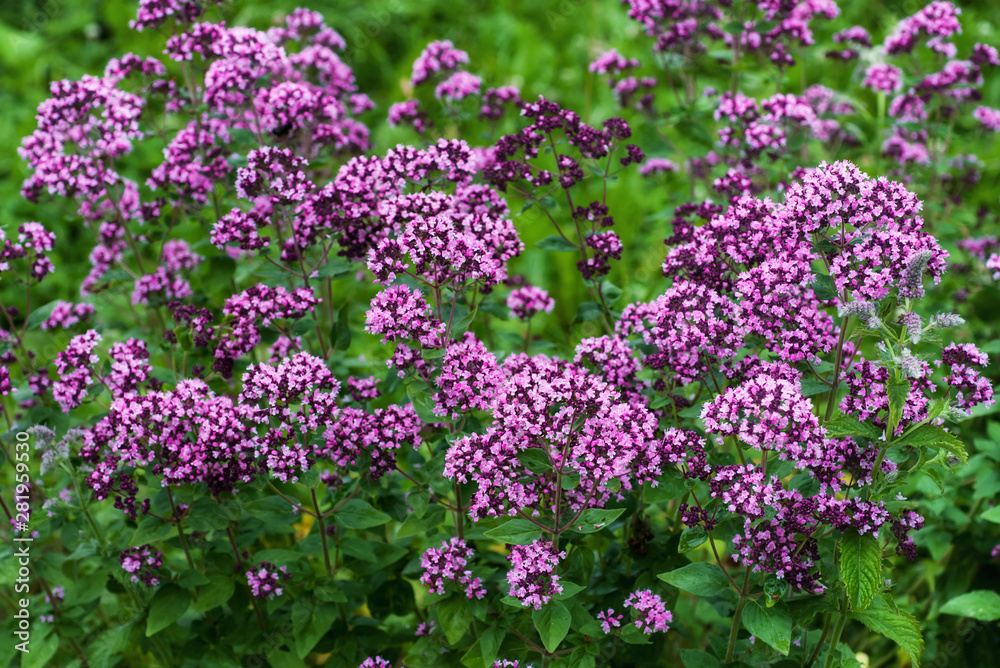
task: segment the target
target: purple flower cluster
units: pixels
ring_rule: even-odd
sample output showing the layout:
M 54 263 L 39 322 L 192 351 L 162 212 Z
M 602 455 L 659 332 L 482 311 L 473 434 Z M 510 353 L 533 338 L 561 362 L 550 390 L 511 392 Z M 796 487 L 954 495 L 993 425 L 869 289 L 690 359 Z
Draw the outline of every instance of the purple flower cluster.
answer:
M 601 505 L 618 494 L 611 487 L 628 489 L 637 482 L 654 479 L 659 471 L 649 460 L 657 421 L 641 401 L 623 401 L 617 389 L 579 366 L 540 355 L 533 357 L 521 354 L 506 358 L 501 368 L 506 378 L 492 405 L 494 424 L 481 434 L 470 434 L 454 442 L 447 453 L 444 476 L 477 484 L 468 509 L 474 521 L 483 516 L 511 515 L 530 508 L 535 514 L 560 498 L 573 511 Z M 577 487 L 557 493 L 558 483 L 555 474 L 533 475 L 517 456 L 527 450 L 551 462 L 554 470 L 581 476 Z
M 435 414 L 456 419 L 462 414 L 475 410 L 490 410 L 503 382 L 503 378 L 494 355 L 470 332 L 466 332 L 461 341 L 450 342 L 441 363 L 441 371 L 435 381 L 439 390 L 435 396 Z
M 147 587 L 156 587 L 159 583 L 159 579 L 156 575 L 157 570 L 162 566 L 162 553 L 154 550 L 148 545 L 129 548 L 120 553 L 120 565 L 124 571 L 131 574 L 131 582 L 136 583 L 142 582 Z
M 507 298 L 506 305 L 512 316 L 524 321 L 528 320 L 537 313 L 542 312 L 550 313 L 554 307 L 556 301 L 549 296 L 548 292 L 542 288 L 528 285 L 514 289 Z
M 273 599 L 283 594 L 282 581 L 290 578 L 286 566 L 277 567 L 270 562 L 262 561 L 258 566 L 245 573 L 252 595 L 259 599 Z
M 428 548 L 421 557 L 421 566 L 424 570 L 419 581 L 433 593 L 443 595 L 448 584 L 455 583 L 462 588 L 467 598 L 481 599 L 487 593 L 480 578 L 472 576 L 472 571 L 466 567 L 473 554 L 473 550 L 469 548 L 464 540 L 454 537 L 443 542 L 440 548 Z
M 460 65 L 469 63 L 469 58 L 467 53 L 458 49 L 448 40 L 430 42 L 414 62 L 410 83 L 414 87 L 421 85 L 430 80 L 435 75 L 456 70 Z
M 563 587 L 559 583 L 560 577 L 556 572 L 559 561 L 567 556 L 565 552 L 557 552 L 551 543 L 545 541 L 537 540 L 526 546 L 518 545 L 512 546 L 508 558 L 512 566 L 507 574 L 507 581 L 510 586 L 508 595 L 518 599 L 522 605 L 539 610 L 555 596 L 563 591 Z
M 669 630 L 669 622 L 673 621 L 672 613 L 667 608 L 659 595 L 655 594 L 649 589 L 633 591 L 625 601 L 624 606 L 633 610 L 633 616 L 636 627 L 648 636 L 654 632 L 665 632 Z

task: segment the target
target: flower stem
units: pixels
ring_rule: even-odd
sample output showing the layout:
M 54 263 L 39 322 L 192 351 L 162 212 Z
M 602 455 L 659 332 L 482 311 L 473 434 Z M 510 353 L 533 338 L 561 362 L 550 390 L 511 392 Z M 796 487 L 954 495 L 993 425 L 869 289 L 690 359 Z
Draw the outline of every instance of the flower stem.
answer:
M 834 657 L 844 628 L 847 620 L 846 601 L 842 599 L 840 613 L 832 637 L 825 664 L 825 668 L 831 668 L 834 664 Z
M 195 567 L 183 529 L 181 516 L 180 515 L 175 504 L 171 489 L 167 486 L 168 496 L 178 530 L 179 537 L 190 568 L 195 571 Z
M 314 489 L 310 490 L 317 520 L 319 527 L 326 569 L 329 576 L 333 579 L 333 571 L 331 564 L 325 526 L 322 513 L 320 512 L 319 503 Z
M 727 664 L 732 661 L 740 626 L 741 616 L 747 600 L 747 598 L 741 596 L 738 603 L 732 623 L 731 631 L 727 648 L 726 657 L 725 661 Z

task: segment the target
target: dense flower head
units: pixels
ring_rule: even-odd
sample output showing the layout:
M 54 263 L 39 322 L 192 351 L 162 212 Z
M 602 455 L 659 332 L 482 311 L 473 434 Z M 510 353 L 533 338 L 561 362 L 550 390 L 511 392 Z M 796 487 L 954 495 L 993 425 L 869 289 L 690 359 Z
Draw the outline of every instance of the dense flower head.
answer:
M 602 379 L 578 366 L 540 355 L 532 357 L 521 354 L 506 358 L 502 367 L 506 379 L 493 404 L 494 424 L 482 434 L 472 434 L 455 441 L 446 455 L 445 476 L 464 482 L 472 480 L 478 484 L 468 510 L 472 518 L 516 513 L 518 509 L 529 508 L 537 514 L 540 499 L 555 493 L 555 475 L 539 476 L 530 473 L 517 455 L 525 451 L 544 458 L 566 473 L 579 473 L 581 479 L 574 489 L 564 491 L 563 499 L 575 509 L 602 505 L 615 494 L 607 487 L 613 478 L 626 490 L 633 484 L 633 477 L 650 480 L 656 474 L 638 471 L 639 460 L 653 442 L 656 420 L 644 406 L 623 402 L 618 391 Z
M 833 40 L 838 43 L 853 43 L 861 46 L 868 47 L 872 46 L 871 38 L 867 30 L 861 26 L 856 25 L 838 32 L 833 35 Z
M 736 283 L 735 294 L 740 304 L 739 318 L 747 334 L 755 334 L 766 339 L 768 349 L 776 353 L 784 360 L 794 363 L 806 358 L 816 359 L 820 353 L 829 352 L 836 344 L 837 332 L 832 320 L 816 298 L 811 286 L 812 273 L 805 263 L 776 260 L 769 260 L 740 274 Z
M 410 84 L 415 87 L 429 81 L 436 73 L 446 73 L 454 70 L 463 64 L 468 64 L 469 58 L 466 52 L 455 48 L 451 41 L 445 40 L 431 42 L 414 61 Z
M 955 405 L 966 413 L 979 404 L 989 406 L 994 403 L 994 392 L 991 382 L 972 366 L 987 366 L 990 358 L 971 343 L 963 344 L 951 343 L 942 351 L 941 363 L 950 365 L 950 373 L 942 379 L 955 393 Z
M 159 584 L 159 579 L 156 575 L 156 571 L 162 566 L 163 554 L 153 549 L 148 545 L 129 548 L 120 553 L 120 565 L 124 571 L 131 574 L 131 582 L 136 583 L 142 582 L 147 587 L 154 587 Z
M 93 305 L 85 302 L 73 303 L 65 301 L 59 301 L 52 310 L 48 318 L 40 326 L 42 330 L 55 329 L 68 329 L 78 323 L 87 321 L 96 311 Z
M 409 288 L 404 283 L 390 287 L 378 293 L 372 300 L 370 309 L 366 314 L 366 331 L 376 335 L 381 334 L 387 342 L 410 339 L 416 340 L 426 347 L 441 347 L 445 324 L 431 315 L 431 309 L 420 292 Z
M 878 63 L 871 66 L 866 70 L 863 85 L 877 92 L 890 93 L 896 92 L 900 90 L 902 86 L 902 71 L 898 68 L 888 64 L 882 63 Z
M 588 365 L 598 374 L 613 386 L 620 388 L 624 391 L 634 386 L 636 381 L 636 376 L 640 369 L 639 361 L 634 357 L 633 352 L 626 340 L 619 336 L 604 336 L 583 339 L 576 347 L 573 362 L 579 365 Z
M 542 312 L 550 313 L 554 307 L 555 301 L 545 289 L 536 286 L 527 285 L 514 289 L 507 298 L 506 305 L 510 311 L 511 315 L 521 320 L 528 320 L 537 313 Z
M 633 610 L 634 623 L 638 629 L 647 635 L 657 632 L 665 632 L 669 630 L 669 623 L 673 620 L 672 613 L 668 610 L 659 595 L 655 594 L 649 589 L 633 591 L 625 601 L 624 606 Z
M 426 113 L 422 111 L 418 100 L 415 99 L 393 104 L 389 109 L 388 114 L 387 121 L 390 126 L 397 126 L 403 124 L 411 125 L 418 133 L 423 134 L 431 124 Z
M 627 305 L 616 325 L 616 331 L 623 336 L 640 335 L 645 343 L 657 347 L 657 352 L 646 357 L 644 363 L 647 367 L 670 370 L 683 385 L 693 381 L 706 372 L 713 358 L 727 359 L 733 356 L 742 343 L 742 332 L 738 330 L 737 306 L 715 291 L 691 282 L 675 280 L 673 286 L 651 303 Z
M 219 370 L 231 372 L 231 361 L 248 353 L 260 343 L 261 336 L 257 325 L 258 321 L 266 327 L 271 325 L 273 321 L 283 319 L 299 319 L 312 310 L 319 301 L 309 288 L 296 288 L 290 291 L 281 286 L 273 287 L 262 285 L 256 285 L 228 298 L 223 306 L 223 313 L 231 318 L 228 329 L 223 334 L 214 354 Z
M 139 127 L 139 119 L 145 106 L 142 98 L 118 89 L 119 78 L 85 76 L 79 81 L 64 80 L 52 83 L 50 87 L 51 97 L 40 104 L 37 113 L 38 127 L 33 134 L 23 140 L 19 153 L 29 164 L 33 172 L 25 182 L 21 193 L 34 202 L 43 191 L 65 197 L 91 197 L 98 199 L 108 196 L 108 188 L 122 182 L 122 178 L 112 169 L 112 161 L 132 151 L 133 142 L 143 137 Z
M 983 128 L 995 132 L 1000 132 L 1000 109 L 983 106 L 978 106 L 973 113 L 973 117 L 980 122 Z
M 921 9 L 915 14 L 900 21 L 884 42 L 884 48 L 887 53 L 892 55 L 911 52 L 916 45 L 918 39 L 925 37 L 947 38 L 961 31 L 961 26 L 958 19 L 961 10 L 951 3 L 944 0 L 935 0 Z
M 147 380 L 151 371 L 151 367 L 148 361 L 149 357 L 146 341 L 131 338 L 127 341 L 113 343 L 109 351 L 109 356 L 111 360 L 111 373 L 104 380 L 112 395 L 115 396 L 136 390 L 139 384 Z
M 508 594 L 518 599 L 522 605 L 539 610 L 555 596 L 564 590 L 559 582 L 560 578 L 556 571 L 559 563 L 566 555 L 566 551 L 558 552 L 550 541 L 536 540 L 528 545 L 514 545 L 508 557 L 511 567 L 507 574 L 507 581 L 510 586 Z
M 392 664 L 387 660 L 378 655 L 365 658 L 357 668 L 392 668 Z
M 480 578 L 472 578 L 472 570 L 465 568 L 474 553 L 464 540 L 454 537 L 443 542 L 439 548 L 427 548 L 421 558 L 421 566 L 424 570 L 419 581 L 433 593 L 443 595 L 448 584 L 453 582 L 462 588 L 467 598 L 481 598 L 487 593 Z
M 885 366 L 860 358 L 855 361 L 850 372 L 843 377 L 843 382 L 848 386 L 848 394 L 841 399 L 839 406 L 841 413 L 851 414 L 863 421 L 870 421 L 879 426 L 884 428 L 889 405 L 888 386 L 890 370 Z M 911 380 L 911 388 L 903 405 L 902 416 L 896 433 L 902 433 L 904 427 L 924 419 L 927 415 L 929 401 L 925 393 L 933 389 L 929 365 L 922 361 L 923 369 L 919 377 Z
M 824 434 L 814 413 L 812 402 L 802 395 L 799 383 L 762 371 L 739 385 L 728 388 L 705 406 L 701 413 L 707 432 L 721 436 L 733 436 L 751 448 L 777 451 L 782 458 L 797 460 L 803 456 L 810 445 L 822 440 Z
M 946 268 L 947 252 L 942 249 L 934 237 L 924 232 L 911 233 L 900 230 L 895 224 L 889 224 L 886 229 L 877 229 L 862 237 L 845 252 L 835 257 L 829 268 L 837 291 L 849 290 L 858 298 L 877 301 L 883 298 L 895 287 L 903 298 L 919 298 L 923 297 L 922 279 L 925 274 L 933 277 L 935 283 L 939 282 Z
M 72 338 L 64 351 L 57 353 L 54 363 L 61 378 L 53 384 L 53 395 L 60 405 L 63 411 L 67 413 L 81 404 L 91 383 L 95 380 L 92 371 L 92 366 L 98 363 L 100 358 L 93 351 L 103 338 L 95 330 L 90 330 L 85 333 Z
M 610 49 L 599 56 L 589 64 L 588 71 L 599 74 L 610 74 L 614 77 L 630 69 L 639 67 L 640 63 L 637 59 L 624 57 L 615 49 Z
M 450 102 L 455 102 L 479 93 L 482 81 L 481 78 L 464 71 L 457 71 L 439 84 L 435 89 L 435 97 Z
M 782 208 L 786 215 L 807 232 L 831 230 L 836 233 L 845 228 L 849 241 L 857 236 L 860 230 L 885 227 L 894 222 L 903 232 L 915 232 L 923 226 L 923 221 L 919 216 L 923 204 L 904 185 L 883 178 L 872 179 L 850 162 L 840 161 L 831 164 L 821 163 L 817 168 L 807 170 L 802 179 L 791 185 Z
M 282 595 L 284 591 L 281 585 L 282 581 L 290 578 L 286 566 L 277 567 L 268 561 L 262 561 L 259 565 L 245 573 L 252 595 L 259 599 L 272 599 Z
M 122 496 L 119 486 L 126 474 L 120 467 L 149 467 L 151 472 L 162 477 L 166 484 L 180 485 L 204 483 L 216 494 L 233 489 L 237 482 L 251 482 L 259 470 L 254 452 L 256 443 L 255 433 L 247 426 L 232 398 L 215 395 L 202 380 L 182 380 L 174 390 L 151 392 L 141 396 L 125 395 L 112 401 L 109 412 L 84 438 L 104 447 L 105 457 L 87 479 L 99 500 L 113 495 L 128 506 L 129 493 Z
M 495 399 L 503 380 L 496 358 L 471 332 L 466 332 L 461 340 L 449 343 L 441 362 L 441 370 L 436 380 L 438 391 L 435 395 L 434 414 L 457 419 L 463 414 L 475 410 L 488 410 Z
M 265 146 L 250 152 L 247 157 L 247 166 L 238 170 L 236 190 L 239 197 L 250 200 L 262 194 L 268 194 L 274 203 L 287 204 L 303 200 L 312 186 L 304 170 L 309 164 L 304 158 L 296 156 L 288 149 Z
M 439 286 L 479 281 L 488 286 L 507 280 L 507 262 L 521 253 L 524 247 L 508 214 L 506 206 L 495 191 L 486 186 L 460 186 L 453 195 L 437 191 L 400 196 L 380 203 L 378 209 L 380 216 L 392 229 L 399 230 L 398 235 L 381 240 L 368 254 L 368 265 L 380 282 L 389 283 L 395 280 L 398 273 L 406 272 L 424 277 Z
M 324 459 L 343 469 L 357 466 L 363 461 L 368 463 L 367 475 L 375 481 L 396 468 L 396 452 L 406 444 L 415 449 L 421 445 L 420 433 L 423 423 L 410 403 L 403 406 L 395 405 L 376 409 L 370 413 L 356 407 L 344 407 L 339 413 L 338 419 L 323 433 L 324 441 L 311 450 L 315 457 Z

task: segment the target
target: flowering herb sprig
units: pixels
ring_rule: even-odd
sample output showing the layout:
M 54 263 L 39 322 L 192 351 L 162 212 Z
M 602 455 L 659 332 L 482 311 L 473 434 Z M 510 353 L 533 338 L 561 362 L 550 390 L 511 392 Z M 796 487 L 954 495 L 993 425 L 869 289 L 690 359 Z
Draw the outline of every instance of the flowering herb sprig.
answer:
M 0 231 L 0 394 L 18 503 L 2 507 L 19 541 L 30 535 L 40 560 L 27 593 L 56 630 L 41 641 L 50 662 L 260 665 L 433 666 L 763 665 L 848 666 L 861 649 L 891 661 L 898 644 L 916 666 L 925 650 L 920 621 L 954 614 L 996 619 L 994 600 L 963 574 L 960 585 L 921 564 L 997 554 L 983 527 L 993 521 L 997 430 L 974 422 L 994 405 L 990 344 L 973 307 L 1000 273 L 995 234 L 956 241 L 946 214 L 962 211 L 984 165 L 954 148 L 958 138 L 992 132 L 1000 123 L 981 98 L 998 53 L 991 45 L 959 43 L 959 8 L 936 0 L 882 35 L 839 23 L 834 2 L 626 2 L 623 10 L 652 40 L 656 78 L 621 43 L 576 68 L 607 85 L 621 116 L 600 117 L 553 90 L 530 96 L 481 70 L 470 44 L 440 39 L 414 46 L 398 94 L 375 89 L 351 68 L 347 41 L 317 12 L 297 8 L 265 31 L 231 24 L 209 0 L 141 0 L 133 24 L 158 56 L 122 55 L 98 75 L 54 82 L 19 153 L 29 169 L 21 192 L 42 218 Z M 856 72 L 852 91 L 811 85 L 805 62 Z M 752 62 L 770 67 L 769 93 L 743 73 Z M 22 454 L 22 433 L 33 440 L 38 475 Z M 955 294 L 953 275 L 975 278 Z

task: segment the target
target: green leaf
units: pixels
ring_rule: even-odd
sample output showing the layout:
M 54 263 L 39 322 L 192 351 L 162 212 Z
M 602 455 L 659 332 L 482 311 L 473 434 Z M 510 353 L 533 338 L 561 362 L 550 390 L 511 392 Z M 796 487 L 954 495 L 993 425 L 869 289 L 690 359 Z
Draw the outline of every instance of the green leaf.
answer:
M 605 304 L 613 304 L 622 297 L 623 291 L 622 289 L 609 281 L 605 280 L 601 285 L 601 293 L 605 300 Z
M 335 350 L 346 351 L 350 346 L 352 336 L 349 319 L 349 310 L 347 305 L 343 305 L 337 312 L 335 321 L 331 329 L 330 336 L 330 343 Z
M 766 643 L 786 656 L 790 651 L 792 623 L 790 612 L 785 604 L 780 603 L 770 608 L 761 607 L 756 601 L 750 601 L 744 608 L 742 616 L 743 625 L 752 635 Z
M 511 519 L 497 527 L 489 530 L 484 533 L 486 536 L 502 542 L 514 545 L 527 545 L 540 537 L 541 533 L 541 529 L 530 521 L 523 519 Z
M 580 479 L 580 472 L 572 472 L 561 476 L 560 483 L 562 489 L 567 490 L 575 489 L 579 485 Z
M 146 636 L 149 637 L 174 623 L 184 615 L 191 603 L 191 596 L 189 592 L 171 583 L 167 583 L 157 591 L 152 601 L 147 619 Z
M 588 321 L 599 317 L 602 312 L 601 306 L 597 303 L 592 301 L 585 301 L 580 304 L 573 322 L 578 323 Z
M 61 300 L 55 300 L 32 310 L 27 320 L 27 330 L 33 330 L 39 328 L 41 324 L 47 320 Z
M 639 645 L 646 644 L 652 644 L 648 637 L 640 631 L 635 625 L 630 623 L 624 626 L 619 633 L 619 637 L 626 643 Z
M 400 538 L 412 535 L 418 535 L 427 532 L 442 522 L 444 518 L 444 508 L 440 506 L 435 505 L 425 514 L 419 516 L 415 513 L 408 513 L 402 524 L 396 532 L 396 537 Z
M 559 235 L 550 235 L 537 243 L 536 246 L 542 249 L 563 252 L 579 252 L 579 248 Z
M 516 454 L 516 457 L 523 466 L 533 473 L 538 474 L 544 474 L 552 470 L 551 460 L 548 455 L 542 448 L 532 447 Z
M 588 534 L 597 532 L 601 530 L 620 516 L 625 510 L 623 507 L 616 509 L 590 509 L 584 510 L 580 516 L 573 524 L 572 529 L 580 533 Z
M 454 596 L 439 602 L 438 607 L 438 621 L 450 644 L 455 644 L 459 642 L 468 630 L 473 618 L 472 612 L 464 596 Z
M 816 273 L 814 276 L 814 280 L 812 285 L 813 291 L 817 298 L 824 301 L 834 299 L 837 297 L 836 289 L 833 281 L 830 276 L 824 274 Z
M 889 410 L 886 434 L 894 434 L 896 429 L 902 416 L 903 407 L 905 406 L 910 390 L 910 381 L 907 379 L 896 380 L 895 377 L 890 377 L 887 384 L 889 404 Z
M 560 580 L 559 584 L 562 586 L 563 591 L 555 595 L 555 598 L 562 600 L 566 600 L 587 589 L 584 586 L 564 580 Z
M 707 652 L 696 649 L 681 649 L 679 653 L 683 664 L 685 668 L 718 668 L 720 662 L 718 659 Z
M 870 440 L 877 440 L 881 438 L 883 433 L 881 429 L 871 424 L 862 422 L 849 415 L 839 415 L 824 425 L 827 431 L 827 435 L 832 438 L 837 438 L 847 436 L 856 436 L 866 438 Z
M 678 549 L 678 553 L 685 553 L 690 551 L 705 543 L 708 539 L 708 534 L 704 527 L 699 525 L 686 528 L 681 534 Z
M 494 302 L 488 300 L 483 302 L 478 306 L 478 310 L 497 318 L 501 320 L 508 320 L 510 317 L 509 309 Z
M 987 521 L 1000 524 L 1000 506 L 996 506 L 991 508 L 980 515 L 980 518 Z
M 94 668 L 106 668 L 116 664 L 111 659 L 130 645 L 130 637 L 135 627 L 133 621 L 109 628 L 92 641 L 88 642 L 85 651 L 90 664 Z
M 684 136 L 698 143 L 707 148 L 712 148 L 714 144 L 714 140 L 702 124 L 686 118 L 678 122 L 676 126 L 677 130 Z
M 129 546 L 136 547 L 154 542 L 164 538 L 169 535 L 174 527 L 172 523 L 167 523 L 151 515 L 147 515 L 140 520 L 138 526 L 129 543 Z
M 558 601 L 552 601 L 540 610 L 535 610 L 532 614 L 532 619 L 545 648 L 550 652 L 554 652 L 567 634 L 570 628 L 572 616 L 564 604 Z
M 482 664 L 484 668 L 491 668 L 496 660 L 499 649 L 505 636 L 505 631 L 495 626 L 490 626 L 479 636 L 479 642 L 482 654 Z
M 435 403 L 433 397 L 434 393 L 426 383 L 420 382 L 411 382 L 406 384 L 406 388 L 407 394 L 416 412 L 423 422 L 430 424 L 434 424 L 449 421 L 446 417 L 437 416 L 434 412 Z
M 52 633 L 36 644 L 34 642 L 29 644 L 29 653 L 21 653 L 21 668 L 41 668 L 52 665 L 51 660 L 59 648 L 59 634 Z
M 730 589 L 730 583 L 719 566 L 713 563 L 703 562 L 695 562 L 665 573 L 661 573 L 657 577 L 661 580 L 678 588 L 699 596 L 712 596 L 721 594 Z
M 315 319 L 309 318 L 302 318 L 295 322 L 291 329 L 291 333 L 293 337 L 297 337 L 302 336 L 315 329 L 317 323 Z
M 991 590 L 975 590 L 949 600 L 939 611 L 943 614 L 948 614 L 972 618 L 983 621 L 990 622 L 1000 619 L 1000 594 Z
M 343 260 L 329 260 L 316 271 L 319 278 L 334 277 L 345 275 L 351 272 L 353 266 L 350 262 Z
M 216 573 L 209 576 L 209 584 L 204 588 L 198 591 L 194 607 L 195 612 L 204 612 L 224 604 L 233 596 L 235 585 L 233 579 L 223 574 Z
M 800 382 L 801 394 L 805 397 L 817 395 L 829 392 L 830 388 L 827 384 L 814 378 L 807 378 L 802 379 Z
M 883 588 L 881 548 L 877 539 L 871 535 L 861 535 L 854 531 L 845 532 L 839 541 L 840 553 L 840 568 L 841 576 L 846 587 L 851 610 L 855 612 L 861 612 L 868 608 L 873 598 Z
M 304 486 L 311 489 L 317 487 L 320 483 L 320 471 L 318 467 L 314 466 L 302 474 L 299 478 L 298 482 Z
M 478 310 L 469 311 L 465 314 L 459 317 L 459 308 L 456 306 L 455 319 L 451 329 L 453 335 L 463 333 L 468 329 L 478 312 Z
M 336 521 L 346 527 L 354 529 L 366 529 L 386 524 L 392 519 L 389 515 L 376 509 L 365 501 L 356 498 L 350 500 L 334 514 Z
M 325 603 L 312 610 L 293 615 L 293 636 L 295 641 L 296 655 L 303 660 L 329 630 L 338 616 L 338 607 L 332 603 Z
M 924 645 L 919 624 L 915 618 L 902 611 L 894 612 L 880 604 L 860 613 L 850 613 L 849 617 L 863 623 L 867 628 L 892 640 L 909 654 L 913 668 L 919 668 L 921 657 L 923 653 Z
M 200 586 L 209 584 L 210 582 L 209 578 L 199 571 L 190 569 L 183 572 L 178 580 L 178 584 L 185 589 L 192 589 Z
M 588 646 L 579 646 L 570 654 L 568 662 L 568 668 L 596 668 L 596 658 L 588 652 Z
M 968 456 L 963 442 L 955 436 L 938 426 L 926 424 L 906 434 L 897 441 L 893 442 L 893 445 L 903 445 L 915 447 L 925 446 L 944 450 L 955 456 L 964 464 L 968 462 Z

